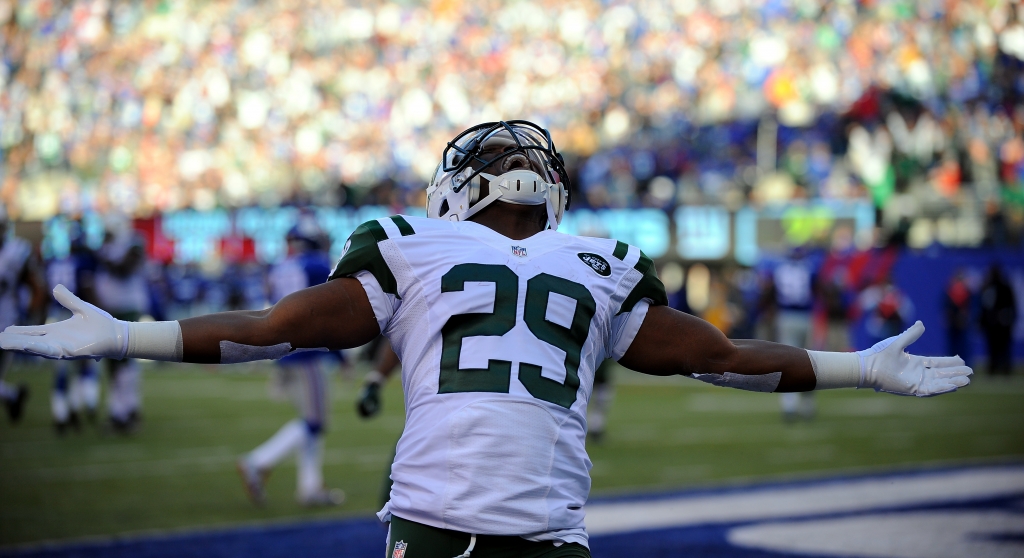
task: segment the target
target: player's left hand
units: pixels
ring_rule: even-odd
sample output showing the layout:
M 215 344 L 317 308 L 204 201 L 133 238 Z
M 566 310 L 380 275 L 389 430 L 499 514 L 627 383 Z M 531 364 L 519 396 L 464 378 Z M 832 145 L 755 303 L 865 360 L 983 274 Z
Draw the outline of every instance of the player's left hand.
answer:
M 359 416 L 363 418 L 370 418 L 379 413 L 381 408 L 380 393 L 381 386 L 379 382 L 367 382 L 363 387 L 357 401 L 356 405 Z
M 58 285 L 53 292 L 55 299 L 74 314 L 71 318 L 51 324 L 39 326 L 10 326 L 0 333 L 0 349 L 18 351 L 53 359 L 81 359 L 106 357 L 118 359 L 123 358 L 127 348 L 127 327 L 125 323 L 115 319 L 107 312 L 78 298 L 62 285 Z
M 870 387 L 876 390 L 901 395 L 910 395 L 925 397 L 951 392 L 970 383 L 969 377 L 973 372 L 960 357 L 923 357 L 905 352 L 906 347 L 918 339 L 926 329 L 922 323 L 918 321 L 901 334 L 884 340 L 866 350 L 857 352 L 860 362 L 862 377 L 862 387 Z

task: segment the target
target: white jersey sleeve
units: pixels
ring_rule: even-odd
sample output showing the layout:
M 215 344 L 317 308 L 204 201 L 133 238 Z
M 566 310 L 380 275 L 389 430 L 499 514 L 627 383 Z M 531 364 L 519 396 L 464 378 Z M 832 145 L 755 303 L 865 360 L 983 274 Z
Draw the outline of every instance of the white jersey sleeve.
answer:
M 524 240 L 512 240 L 476 223 L 395 216 L 362 224 L 350 238 L 332 277 L 355 277 L 363 285 L 381 329 L 401 359 L 407 418 L 393 467 L 391 499 L 380 515 L 385 520 L 390 514 L 428 525 L 478 534 L 519 535 L 536 540 L 552 539 L 587 544 L 583 508 L 590 490 L 590 461 L 585 451 L 586 413 L 596 369 L 607 358 L 621 358 L 634 338 L 650 306 L 667 302 L 652 262 L 638 249 L 613 240 L 581 238 L 546 230 Z
M 365 270 L 354 273 L 352 276 L 359 281 L 366 293 L 380 330 L 381 332 L 385 332 L 392 319 L 399 302 L 397 298 L 394 294 L 385 293 L 374 275 L 370 272 Z
M 608 357 L 617 361 L 622 358 L 630 347 L 645 319 L 651 302 L 649 298 L 643 298 L 636 303 L 632 310 L 618 315 L 613 319 Z

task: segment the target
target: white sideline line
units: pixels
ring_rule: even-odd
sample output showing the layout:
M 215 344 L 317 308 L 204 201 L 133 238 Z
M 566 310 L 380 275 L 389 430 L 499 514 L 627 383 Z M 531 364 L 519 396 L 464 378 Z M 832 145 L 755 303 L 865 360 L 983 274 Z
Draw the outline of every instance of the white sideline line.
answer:
M 787 555 L 804 554 L 823 556 L 878 558 L 954 558 L 973 557 L 996 558 L 1020 558 L 1024 553 L 1024 546 L 1014 540 L 1024 534 L 1024 515 L 1000 510 L 984 510 L 960 509 L 854 515 L 828 519 L 757 523 L 731 529 L 727 536 L 728 542 L 735 546 L 771 551 Z
M 591 536 L 714 523 L 727 523 L 821 514 L 853 512 L 891 507 L 967 501 L 1009 494 L 1024 493 L 1024 467 L 1003 467 L 962 470 L 885 478 L 853 479 L 834 483 L 828 482 L 815 486 L 781 487 L 746 492 L 691 496 L 633 502 L 590 504 L 586 507 L 586 527 Z

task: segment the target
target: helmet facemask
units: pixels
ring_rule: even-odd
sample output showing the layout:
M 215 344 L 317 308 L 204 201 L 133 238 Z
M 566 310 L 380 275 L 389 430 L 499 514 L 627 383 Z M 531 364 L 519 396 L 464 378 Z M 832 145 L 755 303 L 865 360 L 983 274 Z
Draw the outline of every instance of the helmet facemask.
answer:
M 561 157 L 556 151 L 546 130 L 525 120 L 481 124 L 465 131 L 449 143 L 427 191 L 427 217 L 454 220 L 466 220 L 495 201 L 524 205 L 546 205 L 549 227 L 556 229 L 568 204 L 568 182 Z

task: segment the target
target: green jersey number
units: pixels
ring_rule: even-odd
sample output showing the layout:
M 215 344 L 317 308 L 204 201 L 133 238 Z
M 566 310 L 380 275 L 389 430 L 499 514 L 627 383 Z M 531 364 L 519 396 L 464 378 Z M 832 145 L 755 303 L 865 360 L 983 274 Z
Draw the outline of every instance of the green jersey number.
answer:
M 486 369 L 461 369 L 459 363 L 463 339 L 478 336 L 501 336 L 513 329 L 517 320 L 518 276 L 505 265 L 483 264 L 461 264 L 455 266 L 442 277 L 441 292 L 463 292 L 466 282 L 486 282 L 495 284 L 495 298 L 493 312 L 452 315 L 442 328 L 442 351 L 440 367 L 439 393 L 476 392 L 508 393 L 512 366 L 510 361 L 490 359 Z M 519 366 L 519 379 L 533 397 L 568 408 L 574 403 L 580 383 L 578 372 L 583 346 L 588 336 L 591 321 L 596 311 L 596 304 L 592 295 L 584 286 L 566 279 L 543 273 L 528 280 L 523 320 L 535 338 L 565 351 L 565 382 L 561 383 L 541 376 L 542 367 L 522 361 Z M 568 328 L 547 320 L 546 315 L 549 297 L 552 292 L 576 300 L 575 312 Z

